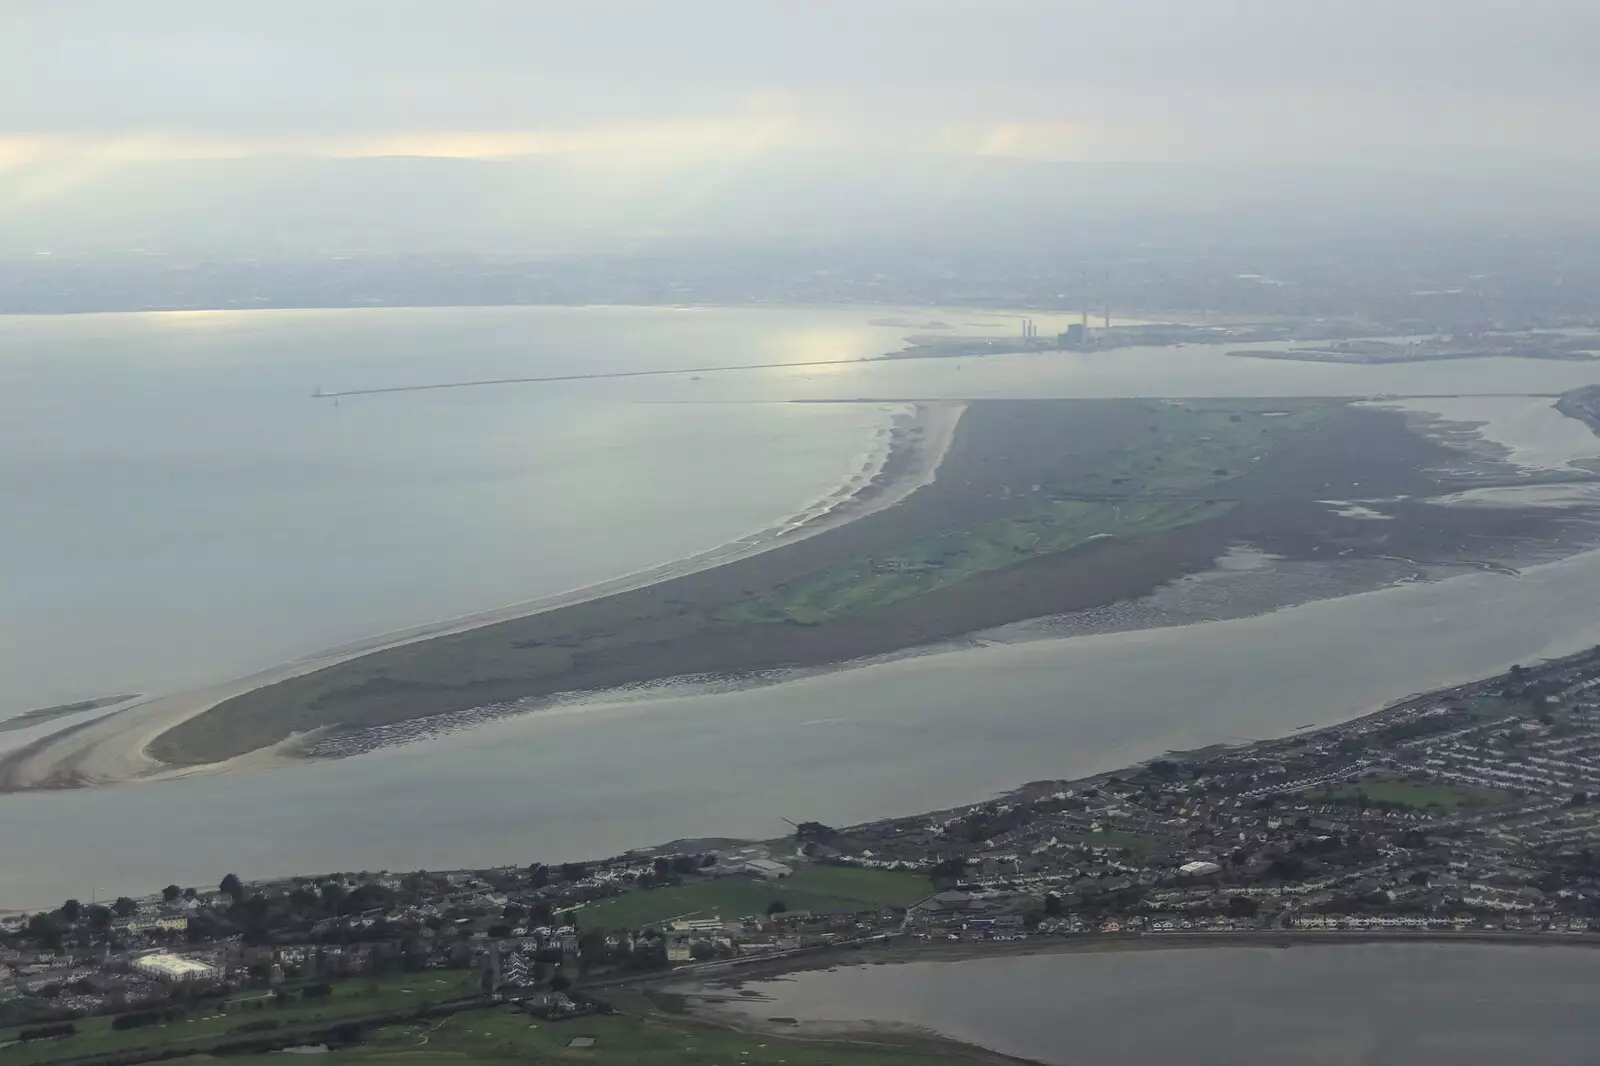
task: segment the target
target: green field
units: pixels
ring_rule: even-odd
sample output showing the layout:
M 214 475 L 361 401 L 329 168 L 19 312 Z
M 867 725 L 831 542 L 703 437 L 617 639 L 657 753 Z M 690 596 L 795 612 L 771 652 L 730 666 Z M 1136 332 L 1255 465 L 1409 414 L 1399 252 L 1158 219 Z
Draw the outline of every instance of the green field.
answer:
M 1381 776 L 1361 779 L 1359 783 L 1320 788 L 1306 794 L 1311 802 L 1353 802 L 1363 793 L 1369 802 L 1386 803 L 1420 810 L 1431 808 L 1455 810 L 1496 806 L 1510 801 L 1513 797 L 1502 791 L 1436 782 L 1418 782 L 1397 778 Z
M 909 541 L 889 559 L 855 559 L 819 571 L 764 595 L 726 606 L 717 615 L 719 621 L 731 623 L 787 622 L 812 626 L 870 607 L 880 607 L 953 585 L 974 575 L 1080 547 L 1102 538 L 1133 539 L 1222 517 L 1236 505 L 1227 498 L 1226 484 L 1288 438 L 1326 417 L 1335 406 L 1325 401 L 1286 400 L 1261 403 L 1210 401 L 1175 403 L 1153 401 L 1145 405 L 1148 434 L 1134 446 L 1088 465 L 1063 464 L 1059 482 L 1018 491 L 1014 515 Z
M 1508 700 L 1499 695 L 1492 694 L 1473 697 L 1454 705 L 1475 716 L 1490 719 L 1502 718 L 1508 715 L 1525 713 L 1525 706 L 1515 701 Z
M 120 1031 L 112 1029 L 109 1015 L 76 1020 L 77 1034 L 64 1039 L 34 1041 L 6 1049 L 0 1059 L 8 1066 L 30 1066 L 65 1059 L 146 1048 L 163 1048 L 202 1043 L 225 1035 L 239 1026 L 257 1021 L 274 1020 L 289 1028 L 418 1007 L 430 1002 L 445 1002 L 475 993 L 479 989 L 475 975 L 462 969 L 397 975 L 376 979 L 352 979 L 333 983 L 333 993 L 327 1000 L 294 1003 L 280 1008 L 272 1003 L 272 992 L 257 990 L 242 992 L 227 1001 L 228 1013 L 217 1013 L 215 1006 L 196 1006 L 188 1019 Z M 0 1032 L 0 1045 L 15 1038 L 16 1029 Z M 244 1005 L 255 999 L 267 1004 L 257 1011 Z
M 1108 830 L 1102 832 L 1084 834 L 1081 838 L 1081 843 L 1086 846 L 1096 848 L 1115 849 L 1128 848 L 1140 861 L 1161 847 L 1164 842 L 1156 838 L 1121 830 Z
M 528 1063 L 592 1064 L 596 1066 L 876 1066 L 940 1066 L 972 1060 L 873 1044 L 794 1042 L 764 1035 L 746 1034 L 683 1021 L 646 1021 L 620 1015 L 596 1016 L 553 1023 L 535 1019 L 508 1006 L 457 1014 L 441 1022 L 428 1021 L 376 1030 L 363 1045 L 318 1056 L 316 1062 L 330 1066 L 388 1063 L 427 1066 L 468 1062 L 492 1066 Z M 229 1057 L 256 1066 L 282 1061 L 282 1055 Z M 576 1038 L 592 1039 L 592 1047 L 576 1048 L 568 1046 Z
M 978 573 L 1002 568 L 1032 557 L 1066 551 L 1105 537 L 1128 537 L 1180 527 L 1224 515 L 1234 506 L 1226 501 L 1134 499 L 1115 503 L 1057 499 L 1028 508 L 1016 516 L 909 542 L 892 561 L 857 560 L 819 572 L 787 586 L 780 595 L 733 604 L 719 615 L 721 621 L 816 624 L 868 607 L 880 607 L 954 584 Z
M 757 881 L 740 878 L 698 880 L 682 885 L 629 892 L 584 906 L 577 914 L 583 928 L 616 929 L 639 929 L 659 925 L 673 919 L 717 916 L 728 920 L 765 914 L 769 903 L 781 900 L 790 911 L 820 913 L 853 913 L 883 906 L 903 908 L 929 895 L 934 890 L 926 877 L 916 873 L 836 867 L 817 866 L 801 869 L 792 876 L 774 881 Z

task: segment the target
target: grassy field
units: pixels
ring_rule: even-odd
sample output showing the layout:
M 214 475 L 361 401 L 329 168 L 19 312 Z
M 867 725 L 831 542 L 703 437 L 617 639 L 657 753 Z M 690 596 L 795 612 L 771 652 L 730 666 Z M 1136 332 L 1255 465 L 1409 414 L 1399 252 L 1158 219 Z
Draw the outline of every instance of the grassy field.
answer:
M 1053 500 L 1028 506 L 1016 516 L 909 542 L 892 560 L 857 560 L 813 574 L 790 585 L 777 595 L 732 605 L 720 615 L 723 621 L 816 624 L 863 609 L 887 605 L 956 583 L 981 572 L 1002 568 L 1035 556 L 1071 550 L 1103 537 L 1126 537 L 1157 532 L 1221 516 L 1234 506 L 1226 501 L 1168 500 L 1153 499 L 1116 502 Z
M 1017 500 L 1013 515 L 908 541 L 890 558 L 848 560 L 795 581 L 769 594 L 732 604 L 718 614 L 719 621 L 734 623 L 786 622 L 812 626 L 871 607 L 879 607 L 950 586 L 979 573 L 1003 568 L 1034 557 L 1072 550 L 1102 538 L 1136 538 L 1206 521 L 1226 514 L 1235 504 L 1226 498 L 1226 483 L 1286 439 L 1326 416 L 1332 406 L 1318 401 L 1151 403 L 1144 405 L 1148 431 L 1142 440 L 1108 460 L 1076 468 L 1065 465 L 1060 483 L 1002 488 Z
M 913 873 L 820 866 L 804 868 L 791 877 L 767 882 L 736 878 L 696 881 L 685 885 L 633 891 L 585 906 L 578 913 L 583 928 L 639 929 L 664 923 L 672 919 L 718 917 L 728 919 L 764 915 L 769 904 L 781 900 L 790 911 L 809 911 L 815 913 L 851 913 L 883 906 L 903 908 L 927 896 L 934 890 L 926 877 Z
M 1483 695 L 1466 700 L 1455 705 L 1475 716 L 1490 719 L 1502 718 L 1508 715 L 1524 713 L 1525 707 L 1517 702 L 1505 699 L 1498 695 Z
M 317 1057 L 324 1066 L 389 1063 L 416 1065 L 475 1063 L 490 1066 L 530 1063 L 591 1064 L 595 1066 L 860 1066 L 942 1066 L 971 1060 L 880 1045 L 797 1042 L 715 1028 L 688 1022 L 645 1021 L 619 1015 L 592 1017 L 554 1023 L 537 1020 L 506 1006 L 454 1015 L 441 1023 L 423 1022 L 378 1030 L 362 1045 Z M 238 1061 L 264 1064 L 269 1059 L 281 1061 L 282 1056 L 241 1056 Z M 577 1037 L 592 1040 L 592 1047 L 570 1047 Z
M 1347 784 L 1319 789 L 1307 794 L 1307 798 L 1313 802 L 1352 802 L 1363 794 L 1370 803 L 1387 803 L 1421 810 L 1431 808 L 1455 810 L 1496 806 L 1509 801 L 1513 797 L 1501 791 L 1437 782 L 1418 782 L 1397 778 L 1380 776 L 1362 779 L 1358 784 Z
M 1162 846 L 1163 842 L 1159 839 L 1121 830 L 1108 830 L 1103 832 L 1082 834 L 1080 843 L 1089 847 L 1112 849 L 1128 848 L 1137 858 L 1142 859 Z
M 120 1031 L 112 1029 L 110 1016 L 76 1020 L 77 1034 L 66 1039 L 35 1041 L 6 1049 L 0 1059 L 8 1066 L 31 1066 L 63 1059 L 146 1048 L 162 1048 L 204 1043 L 249 1022 L 275 1020 L 285 1028 L 376 1014 L 460 998 L 478 991 L 475 976 L 467 971 L 454 970 L 395 975 L 379 979 L 354 979 L 334 983 L 332 996 L 322 1001 L 299 1001 L 284 1007 L 274 1006 L 271 993 L 259 990 L 245 991 L 227 1001 L 228 1013 L 218 1013 L 214 1007 L 197 1007 L 188 1019 Z M 0 1045 L 15 1038 L 16 1029 L 0 1032 Z M 246 1001 L 261 1000 L 267 1004 L 261 1011 L 247 1008 Z

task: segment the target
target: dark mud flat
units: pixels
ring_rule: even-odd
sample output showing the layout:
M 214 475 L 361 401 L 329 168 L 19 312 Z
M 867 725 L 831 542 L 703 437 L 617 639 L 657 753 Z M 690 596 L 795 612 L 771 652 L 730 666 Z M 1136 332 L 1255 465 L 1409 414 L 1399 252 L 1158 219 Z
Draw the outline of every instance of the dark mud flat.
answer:
M 507 703 L 688 676 L 739 676 L 784 669 L 820 667 L 952 640 L 977 631 L 1145 596 L 1174 579 L 1207 569 L 1233 545 L 1247 544 L 1288 559 L 1377 558 L 1472 561 L 1503 556 L 1501 545 L 1557 541 L 1571 534 L 1572 512 L 1438 507 L 1421 498 L 1464 487 L 1458 476 L 1443 486 L 1433 468 L 1461 467 L 1461 454 L 1413 433 L 1398 413 L 1325 401 L 1231 401 L 1254 420 L 1287 404 L 1315 414 L 1296 432 L 1262 436 L 1260 452 L 1240 451 L 1236 465 L 1197 488 L 1172 489 L 1171 466 L 1216 452 L 1211 435 L 1184 437 L 1184 406 L 1148 401 L 1006 401 L 975 401 L 964 417 L 935 482 L 894 506 L 804 541 L 655 586 L 376 653 L 247 693 L 172 729 L 150 751 L 170 763 L 211 762 L 275 743 L 294 733 L 332 726 L 336 734 Z M 850 560 L 895 558 L 911 542 L 1008 521 L 1033 499 L 1084 501 L 1109 513 L 1134 500 L 1161 499 L 1164 493 L 1226 512 L 1152 532 L 1098 539 L 1030 556 L 894 602 L 870 602 L 819 623 L 751 622 L 743 606 L 781 598 L 797 584 Z M 1389 521 L 1339 517 L 1323 500 L 1382 499 Z M 1109 478 L 1106 472 L 1136 470 L 1142 475 Z

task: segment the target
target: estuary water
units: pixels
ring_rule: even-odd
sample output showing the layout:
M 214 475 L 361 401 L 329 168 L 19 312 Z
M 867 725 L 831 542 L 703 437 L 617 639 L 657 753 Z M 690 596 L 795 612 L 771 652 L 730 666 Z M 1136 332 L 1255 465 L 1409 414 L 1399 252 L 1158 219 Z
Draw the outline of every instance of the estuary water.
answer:
M 823 496 L 859 467 L 886 420 L 880 404 L 788 404 L 783 400 L 1021 396 L 1477 394 L 1551 392 L 1600 379 L 1594 365 L 1507 360 L 1359 367 L 1232 359 L 1213 347 L 860 364 L 902 342 L 891 309 L 691 309 L 560 308 L 181 313 L 0 319 L 0 714 L 118 692 L 165 692 L 232 677 L 341 643 L 569 589 L 697 552 L 764 527 Z M 776 835 L 784 817 L 852 821 L 975 800 L 1030 778 L 1082 774 L 1180 747 L 1273 734 L 1360 713 L 1395 697 L 1600 640 L 1592 603 L 1600 557 L 1584 556 L 1513 576 L 1482 574 L 1290 609 L 1266 618 L 924 656 L 768 688 L 641 701 L 599 700 L 359 758 L 245 775 L 0 798 L 0 908 L 42 905 L 63 897 L 292 872 L 522 862 L 596 855 L 685 835 Z M 485 378 L 833 359 L 836 365 L 465 389 L 313 401 L 311 391 Z M 1523 456 L 1572 453 L 1571 427 L 1515 398 L 1472 407 Z M 962 333 L 1009 334 L 1016 319 L 986 313 L 935 311 Z M 0 749 L 23 743 L 59 724 L 0 733 Z
M 1397 945 L 1353 944 L 1290 948 L 1205 948 L 1045 955 L 857 967 L 802 973 L 746 985 L 763 998 L 729 1002 L 725 1010 L 760 1025 L 772 1017 L 794 1018 L 815 1031 L 831 1022 L 859 1031 L 863 1022 L 915 1027 L 1022 1058 L 1062 1066 L 1179 1062 L 1202 1066 L 1498 1066 L 1509 1061 L 1536 1066 L 1564 1066 L 1589 1060 L 1599 1027 L 1591 1003 L 1600 979 L 1600 953 L 1591 948 L 1419 944 Z

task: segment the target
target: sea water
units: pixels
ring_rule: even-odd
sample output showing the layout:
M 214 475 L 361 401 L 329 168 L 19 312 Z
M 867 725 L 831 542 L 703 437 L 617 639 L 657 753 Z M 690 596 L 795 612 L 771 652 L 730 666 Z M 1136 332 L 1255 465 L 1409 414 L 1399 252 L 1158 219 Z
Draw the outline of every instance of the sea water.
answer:
M 873 404 L 784 404 L 789 399 L 1162 395 L 1363 395 L 1556 391 L 1600 378 L 1590 365 L 1503 360 L 1360 367 L 1232 359 L 1213 347 L 851 364 L 898 346 L 903 328 L 869 325 L 881 309 L 702 310 L 586 308 L 214 313 L 0 319 L 0 559 L 0 713 L 123 691 L 165 691 L 232 676 L 342 642 L 556 592 L 689 554 L 763 527 L 834 488 L 874 445 L 885 415 Z M 1600 641 L 1592 600 L 1600 556 L 1583 556 L 1513 577 L 1485 574 L 1293 608 L 1270 617 L 919 657 L 763 689 L 588 705 L 501 722 L 453 737 L 342 761 L 247 775 L 0 797 L 0 852 L 29 860 L 0 862 L 0 908 L 47 904 L 65 896 L 317 870 L 465 865 L 586 857 L 691 834 L 777 835 L 788 818 L 846 822 L 976 800 L 1027 779 L 1088 773 L 1179 747 L 1266 736 L 1359 713 L 1393 698 Z M 742 371 L 313 400 L 310 391 L 541 374 L 834 359 L 844 364 Z M 43 726 L 0 735 L 8 748 L 49 730 Z

